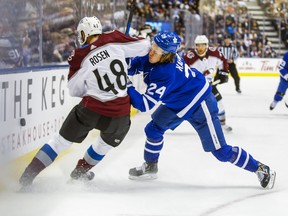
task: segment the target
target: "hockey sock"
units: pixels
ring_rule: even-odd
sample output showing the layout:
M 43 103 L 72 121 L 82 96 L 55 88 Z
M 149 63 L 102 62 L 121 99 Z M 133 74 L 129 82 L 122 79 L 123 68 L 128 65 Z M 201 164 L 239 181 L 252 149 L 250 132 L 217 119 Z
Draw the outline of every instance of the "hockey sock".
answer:
M 230 161 L 233 164 L 239 167 L 249 171 L 254 172 L 257 170 L 258 166 L 258 161 L 257 161 L 248 153 L 244 150 L 239 147 L 233 147 L 232 150 L 232 157 Z
M 146 162 L 158 162 L 158 159 L 160 155 L 160 153 L 163 147 L 164 141 L 165 140 L 158 141 L 160 142 L 150 141 L 147 138 L 145 145 L 144 154 L 144 158 Z
M 275 96 L 274 97 L 274 101 L 278 101 L 276 102 L 282 101 L 283 97 L 285 94 L 286 93 L 280 92 L 276 92 Z
M 222 99 L 217 102 L 219 111 L 218 112 L 218 116 L 221 123 L 221 125 L 225 125 L 226 123 L 226 115 Z
M 99 136 L 97 141 L 88 148 L 84 156 L 85 161 L 89 164 L 94 166 L 101 161 L 108 152 L 109 150 L 113 148 L 112 146 L 108 144 Z
M 21 177 L 20 176 L 19 182 L 24 186 L 30 185 L 38 174 L 53 162 L 57 156 L 57 153 L 47 144 L 45 144 L 38 152 L 31 162 L 25 170 Z

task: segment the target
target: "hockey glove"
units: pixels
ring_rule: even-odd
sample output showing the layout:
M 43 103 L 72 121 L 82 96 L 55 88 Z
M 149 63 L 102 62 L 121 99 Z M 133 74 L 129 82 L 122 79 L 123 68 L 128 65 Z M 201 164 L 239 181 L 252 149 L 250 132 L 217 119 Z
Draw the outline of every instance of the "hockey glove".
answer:
M 212 82 L 214 75 L 214 70 L 215 69 L 211 68 L 206 70 L 203 72 L 203 74 L 210 84 L 211 81 Z
M 216 75 L 213 83 L 214 85 L 217 84 L 222 84 L 228 82 L 228 76 L 229 72 L 223 70 L 219 70 Z
M 210 74 L 213 74 L 214 73 L 214 69 L 212 68 L 205 70 L 203 73 L 204 76 L 206 76 Z

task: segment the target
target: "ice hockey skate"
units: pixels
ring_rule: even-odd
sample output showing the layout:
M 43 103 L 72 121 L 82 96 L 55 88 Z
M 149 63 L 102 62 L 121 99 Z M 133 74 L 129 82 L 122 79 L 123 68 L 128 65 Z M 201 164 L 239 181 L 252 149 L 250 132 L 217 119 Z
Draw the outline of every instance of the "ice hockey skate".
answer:
M 28 174 L 27 176 L 25 172 L 25 175 L 22 175 L 19 180 L 20 185 L 20 189 L 17 191 L 20 193 L 24 193 L 33 191 L 32 190 L 32 185 L 33 179 L 31 177 L 30 178 Z
M 157 163 L 148 163 L 144 162 L 140 167 L 131 168 L 129 171 L 129 179 L 134 180 L 152 180 L 157 178 L 157 176 L 158 168 Z
M 230 132 L 232 131 L 232 127 L 230 127 L 230 126 L 226 124 L 226 121 L 225 112 L 221 112 L 223 113 L 220 115 L 218 114 L 219 119 L 221 124 L 222 130 L 225 132 Z
M 270 105 L 270 110 L 273 110 L 276 106 L 278 102 L 277 101 L 273 101 Z
M 25 172 L 24 173 L 20 178 L 19 181 L 20 185 L 24 187 L 28 187 L 31 186 L 34 179 L 31 174 L 30 176 L 29 174 L 31 173 Z
M 89 164 L 84 160 L 86 159 L 80 159 L 75 169 L 71 172 L 70 176 L 72 181 L 75 180 L 86 181 L 90 181 L 94 178 L 95 174 L 91 171 L 89 171 L 93 166 Z
M 19 180 L 20 185 L 24 188 L 22 189 L 25 190 L 30 187 L 31 187 L 32 184 L 37 175 L 45 168 L 45 166 L 36 156 L 26 168 L 21 176 Z
M 93 180 L 94 176 L 95 176 L 94 172 L 91 171 L 87 172 L 83 172 L 83 171 L 76 168 L 75 168 L 70 175 L 71 179 L 74 180 L 86 181 L 90 181 Z
M 266 189 L 272 189 L 274 186 L 275 181 L 276 177 L 276 172 L 271 170 L 270 170 L 269 166 L 263 164 L 259 162 L 257 171 L 255 172 L 257 175 L 259 180 L 262 187 Z
M 227 132 L 231 132 L 232 131 L 232 127 L 228 126 L 230 125 L 225 124 L 223 125 L 221 125 L 223 130 L 223 131 Z

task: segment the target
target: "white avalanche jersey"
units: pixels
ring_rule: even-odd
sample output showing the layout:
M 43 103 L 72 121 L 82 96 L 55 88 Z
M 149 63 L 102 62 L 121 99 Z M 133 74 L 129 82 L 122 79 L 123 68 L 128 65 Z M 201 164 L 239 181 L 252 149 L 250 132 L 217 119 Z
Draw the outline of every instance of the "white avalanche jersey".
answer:
M 126 78 L 127 74 L 127 67 L 126 58 L 147 55 L 150 45 L 150 40 L 132 38 L 116 30 L 108 33 L 104 33 L 94 42 L 92 44 L 86 45 L 78 49 L 68 58 L 68 62 L 70 65 L 70 69 L 68 77 L 68 85 L 70 96 L 83 97 L 81 104 L 93 111 L 106 116 L 116 117 L 129 114 L 130 110 L 130 102 L 129 97 L 127 94 L 127 82 Z
M 228 71 L 228 65 L 227 61 L 223 55 L 220 51 L 213 47 L 209 47 L 207 51 L 205 56 L 202 57 L 198 56 L 198 55 L 194 49 L 187 52 L 183 58 L 186 63 L 191 68 L 195 68 L 205 75 L 206 78 L 210 83 L 213 79 L 214 75 L 217 70 L 218 69 Z

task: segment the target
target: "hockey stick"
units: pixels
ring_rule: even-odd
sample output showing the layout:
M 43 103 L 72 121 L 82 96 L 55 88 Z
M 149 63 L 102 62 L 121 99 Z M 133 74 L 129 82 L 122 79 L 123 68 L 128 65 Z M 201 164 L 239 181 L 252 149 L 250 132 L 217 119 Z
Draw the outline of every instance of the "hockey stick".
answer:
M 219 84 L 221 82 L 219 78 L 218 80 L 217 80 L 213 82 L 212 81 L 212 86 L 215 85 Z
M 126 27 L 125 35 L 129 35 L 129 33 L 132 21 L 134 9 L 135 9 L 136 1 L 137 0 L 133 0 L 130 6 L 129 15 Z

